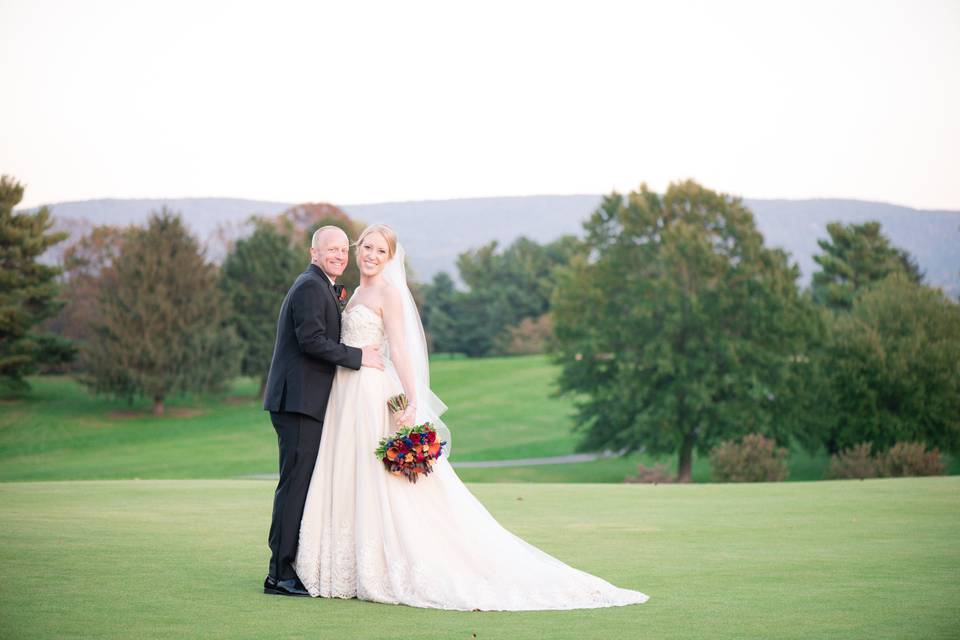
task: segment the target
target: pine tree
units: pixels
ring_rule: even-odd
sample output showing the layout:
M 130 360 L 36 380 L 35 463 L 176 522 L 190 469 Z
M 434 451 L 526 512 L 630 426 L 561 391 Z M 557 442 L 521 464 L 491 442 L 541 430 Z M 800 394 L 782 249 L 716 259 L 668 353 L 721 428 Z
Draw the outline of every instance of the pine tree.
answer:
M 237 242 L 223 263 L 220 285 L 230 302 L 233 310 L 231 321 L 244 346 L 241 373 L 255 377 L 260 381 L 261 395 L 265 384 L 274 345 L 278 310 L 286 292 L 298 274 L 305 269 L 308 262 L 299 251 L 292 246 L 288 237 L 278 232 L 275 226 L 262 221 L 255 221 L 256 228 L 252 235 Z
M 450 276 L 445 272 L 439 272 L 434 277 L 431 283 L 424 287 L 424 301 L 422 317 L 425 331 L 430 341 L 430 352 L 454 352 L 459 350 L 460 344 L 456 331 L 455 316 L 457 312 L 457 297 L 458 293 Z
M 217 286 L 218 276 L 215 266 L 206 263 L 196 241 L 185 228 L 179 216 L 164 210 L 151 215 L 146 229 L 134 231 L 127 238 L 100 288 L 92 335 L 83 352 L 86 371 L 84 381 L 92 390 L 125 397 L 146 396 L 153 400 L 154 414 L 162 415 L 166 397 L 177 392 L 219 392 L 236 373 L 242 348 L 229 322 L 229 304 Z
M 20 393 L 30 387 L 23 378 L 36 370 L 39 364 L 63 361 L 72 358 L 72 348 L 68 342 L 53 335 L 39 332 L 37 328 L 42 321 L 56 314 L 61 304 L 58 300 L 57 268 L 39 263 L 37 259 L 50 247 L 62 241 L 67 234 L 49 232 L 52 225 L 49 208 L 44 207 L 34 213 L 19 213 L 12 210 L 23 198 L 24 186 L 11 177 L 5 175 L 0 178 L 0 384 Z
M 894 273 L 901 273 L 911 281 L 918 284 L 923 280 L 923 274 L 909 253 L 894 246 L 882 232 L 880 223 L 874 221 L 861 224 L 830 223 L 827 228 L 830 240 L 817 240 L 824 253 L 813 257 L 821 268 L 812 278 L 812 290 L 815 302 L 837 310 L 850 310 L 856 294 L 861 288 L 884 279 Z

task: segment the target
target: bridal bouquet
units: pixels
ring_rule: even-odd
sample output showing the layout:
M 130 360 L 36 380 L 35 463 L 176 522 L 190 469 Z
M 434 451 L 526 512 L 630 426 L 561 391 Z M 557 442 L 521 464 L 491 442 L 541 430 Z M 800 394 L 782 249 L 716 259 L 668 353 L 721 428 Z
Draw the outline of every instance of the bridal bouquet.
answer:
M 402 427 L 393 435 L 382 438 L 374 454 L 383 462 L 386 470 L 395 476 L 404 476 L 411 482 L 415 483 L 419 476 L 429 474 L 432 470 L 432 466 L 441 455 L 446 442 L 440 441 L 430 422 L 424 424 Z M 393 411 L 403 410 L 406 406 L 406 399 L 402 395 L 392 397 L 388 402 L 389 408 Z

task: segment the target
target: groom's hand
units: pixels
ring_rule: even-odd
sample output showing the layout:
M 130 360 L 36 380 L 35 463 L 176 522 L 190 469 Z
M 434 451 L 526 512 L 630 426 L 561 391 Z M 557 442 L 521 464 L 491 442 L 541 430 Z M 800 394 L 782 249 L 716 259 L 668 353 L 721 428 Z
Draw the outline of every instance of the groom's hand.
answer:
M 379 352 L 379 346 L 370 345 L 362 347 L 362 366 L 375 368 L 380 370 L 384 370 L 384 365 Z

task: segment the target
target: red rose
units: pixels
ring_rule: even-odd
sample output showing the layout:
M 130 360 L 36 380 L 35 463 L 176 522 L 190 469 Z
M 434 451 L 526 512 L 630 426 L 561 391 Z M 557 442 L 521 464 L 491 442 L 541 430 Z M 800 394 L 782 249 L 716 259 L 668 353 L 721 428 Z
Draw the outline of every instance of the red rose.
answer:
M 427 432 L 427 440 L 429 444 L 433 444 L 435 441 L 437 436 L 436 432 L 431 430 Z
M 423 462 L 425 459 L 425 457 L 423 453 L 417 453 L 416 456 L 416 460 L 419 462 Z
M 397 440 L 395 445 L 399 452 L 405 454 L 409 452 L 410 450 L 406 443 L 402 440 Z

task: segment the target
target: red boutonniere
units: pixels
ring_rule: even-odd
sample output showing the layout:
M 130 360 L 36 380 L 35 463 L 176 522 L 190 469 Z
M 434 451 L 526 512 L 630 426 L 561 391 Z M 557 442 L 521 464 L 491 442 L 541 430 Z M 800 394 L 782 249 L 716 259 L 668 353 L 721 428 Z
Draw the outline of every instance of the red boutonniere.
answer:
M 338 301 L 340 305 L 341 309 L 346 305 L 348 294 L 347 290 L 345 286 L 340 284 L 334 284 L 333 287 Z

